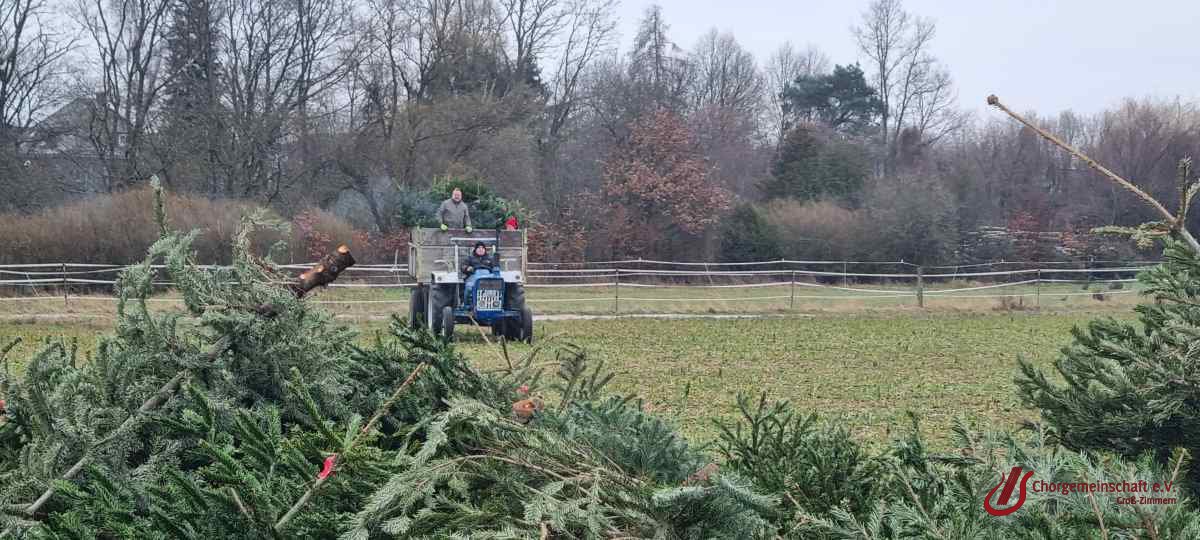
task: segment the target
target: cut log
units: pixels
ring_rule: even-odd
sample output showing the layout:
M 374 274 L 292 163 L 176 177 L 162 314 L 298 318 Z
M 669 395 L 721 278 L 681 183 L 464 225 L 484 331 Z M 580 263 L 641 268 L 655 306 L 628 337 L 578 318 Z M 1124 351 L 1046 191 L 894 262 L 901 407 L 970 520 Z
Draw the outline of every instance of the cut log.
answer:
M 299 299 L 316 287 L 327 285 L 336 280 L 339 274 L 347 268 L 356 263 L 347 246 L 341 245 L 332 253 L 325 256 L 311 269 L 306 271 L 300 275 L 296 283 L 290 287 Z

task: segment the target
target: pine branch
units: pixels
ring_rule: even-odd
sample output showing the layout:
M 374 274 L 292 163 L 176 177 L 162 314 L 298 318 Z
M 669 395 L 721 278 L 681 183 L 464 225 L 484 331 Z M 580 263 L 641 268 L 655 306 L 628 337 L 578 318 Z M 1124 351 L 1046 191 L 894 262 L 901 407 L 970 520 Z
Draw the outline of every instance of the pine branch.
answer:
M 1091 507 L 1097 519 L 1101 534 L 1101 540 L 1109 540 L 1108 532 L 1101 512 L 1096 502 L 1093 492 L 1089 489 L 1087 493 Z
M 373 416 L 350 444 L 341 451 L 347 453 L 357 446 L 364 436 L 368 434 L 400 397 L 404 390 L 409 386 L 428 364 L 420 363 L 383 404 L 379 407 Z M 276 533 L 281 533 L 287 525 L 295 516 L 334 475 L 337 467 L 335 462 L 334 468 L 329 471 L 327 475 L 318 479 L 289 509 L 273 527 Z

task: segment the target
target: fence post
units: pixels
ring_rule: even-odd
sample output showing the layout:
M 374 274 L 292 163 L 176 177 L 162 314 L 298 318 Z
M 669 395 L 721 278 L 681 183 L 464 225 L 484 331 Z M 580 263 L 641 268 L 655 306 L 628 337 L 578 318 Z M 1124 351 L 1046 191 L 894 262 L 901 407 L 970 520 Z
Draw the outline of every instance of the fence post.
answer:
M 619 301 L 620 279 L 620 268 L 617 268 L 615 272 L 615 285 L 614 308 L 614 314 L 619 314 Z
M 62 263 L 61 269 L 62 273 L 62 283 L 64 302 L 64 307 L 69 307 L 68 293 L 67 270 L 66 264 Z
M 843 286 L 849 289 L 848 278 L 848 262 L 843 260 Z
M 923 274 L 923 266 L 917 266 L 917 287 L 916 292 L 918 307 L 923 308 L 925 307 L 924 297 Z
M 1042 280 L 1042 271 L 1039 267 L 1036 272 L 1035 289 L 1035 308 L 1040 309 L 1040 292 Z
M 794 310 L 795 298 L 796 270 L 791 271 L 790 294 L 790 310 Z

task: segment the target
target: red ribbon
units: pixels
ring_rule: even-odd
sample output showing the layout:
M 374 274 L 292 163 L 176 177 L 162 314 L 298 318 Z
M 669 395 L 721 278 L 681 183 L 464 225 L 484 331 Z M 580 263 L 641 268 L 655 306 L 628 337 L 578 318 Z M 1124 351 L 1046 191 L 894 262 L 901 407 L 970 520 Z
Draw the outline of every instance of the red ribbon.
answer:
M 335 464 L 336 464 L 337 454 L 332 454 L 326 458 L 323 465 L 323 469 L 317 475 L 318 479 L 324 479 L 332 474 Z

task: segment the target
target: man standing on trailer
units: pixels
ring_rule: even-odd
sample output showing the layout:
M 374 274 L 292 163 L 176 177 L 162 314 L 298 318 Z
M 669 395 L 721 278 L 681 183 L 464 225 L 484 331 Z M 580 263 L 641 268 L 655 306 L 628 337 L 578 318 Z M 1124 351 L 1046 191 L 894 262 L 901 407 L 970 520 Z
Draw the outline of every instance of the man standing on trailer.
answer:
M 452 192 L 451 198 L 443 201 L 438 210 L 438 214 L 441 230 L 445 231 L 452 227 L 465 229 L 467 233 L 471 233 L 472 229 L 468 206 L 463 200 L 462 192 L 459 188 L 455 188 Z

